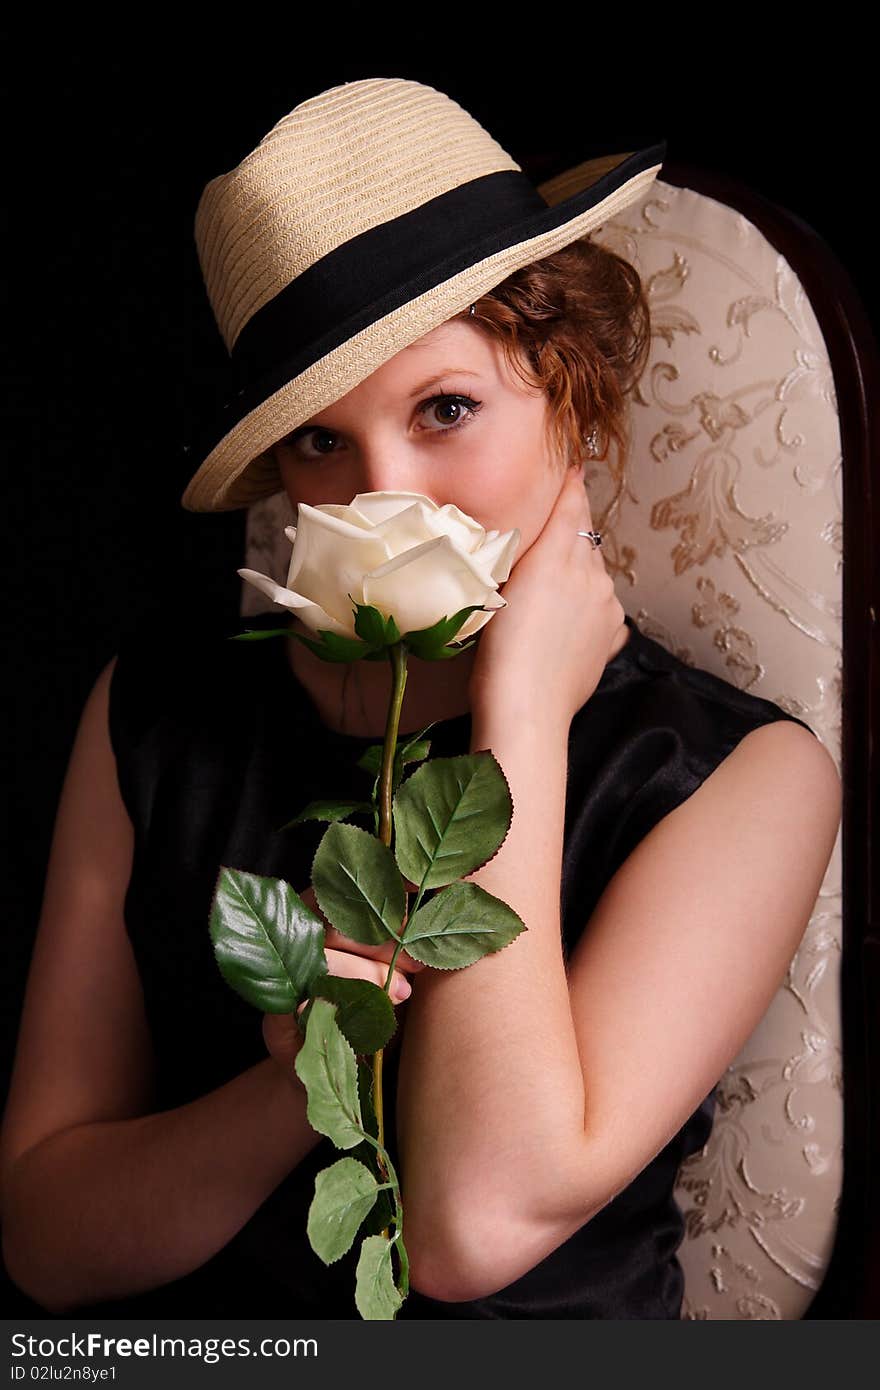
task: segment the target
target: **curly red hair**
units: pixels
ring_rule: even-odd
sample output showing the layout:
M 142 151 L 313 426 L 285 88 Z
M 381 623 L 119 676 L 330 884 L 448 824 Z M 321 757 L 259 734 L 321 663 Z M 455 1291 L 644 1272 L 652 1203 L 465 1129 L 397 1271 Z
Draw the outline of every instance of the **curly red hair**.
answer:
M 527 384 L 544 389 L 551 409 L 551 424 L 560 453 L 568 464 L 580 462 L 587 453 L 586 438 L 595 429 L 596 457 L 606 459 L 613 440 L 619 447 L 621 459 L 627 456 L 630 440 L 628 397 L 643 372 L 650 349 L 650 311 L 641 278 L 631 263 L 585 236 L 555 252 L 520 269 L 475 301 L 475 312 L 459 315 L 501 343 L 509 364 Z

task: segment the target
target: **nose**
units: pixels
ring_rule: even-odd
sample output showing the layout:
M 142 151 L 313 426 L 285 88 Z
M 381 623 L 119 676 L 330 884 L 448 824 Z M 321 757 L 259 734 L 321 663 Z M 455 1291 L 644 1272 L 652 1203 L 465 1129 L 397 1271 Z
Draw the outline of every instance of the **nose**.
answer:
M 355 468 L 353 472 L 358 492 L 388 491 L 418 492 L 434 499 L 431 491 L 432 479 L 423 459 L 417 457 L 417 451 L 399 440 L 390 440 L 386 438 L 384 442 L 380 440 L 362 445 L 357 452 Z

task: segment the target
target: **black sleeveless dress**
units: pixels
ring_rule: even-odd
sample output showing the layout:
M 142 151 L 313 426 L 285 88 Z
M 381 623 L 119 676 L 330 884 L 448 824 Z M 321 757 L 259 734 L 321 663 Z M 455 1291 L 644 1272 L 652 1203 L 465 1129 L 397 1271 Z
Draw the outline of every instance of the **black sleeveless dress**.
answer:
M 260 1014 L 225 984 L 213 956 L 207 921 L 220 865 L 286 879 L 298 892 L 309 885 L 311 860 L 326 826 L 313 821 L 279 834 L 276 829 L 316 796 L 367 798 L 371 779 L 355 765 L 362 751 L 378 739 L 341 734 L 326 727 L 288 664 L 285 637 L 243 644 L 227 639 L 247 627 L 282 627 L 286 615 L 273 610 L 226 627 L 195 612 L 127 635 L 121 642 L 110 692 L 110 730 L 122 794 L 135 829 L 134 865 L 125 905 L 127 929 L 139 968 L 158 1067 L 158 1111 L 182 1105 L 223 1084 L 266 1056 Z M 561 906 L 566 950 L 571 953 L 605 886 L 636 845 L 660 819 L 687 798 L 752 728 L 790 716 L 776 704 L 743 692 L 710 673 L 690 668 L 640 632 L 629 616 L 630 639 L 606 667 L 598 687 L 570 724 Z M 465 1303 L 444 1303 L 411 1291 L 397 1317 L 427 1319 L 677 1319 L 680 1313 L 684 1279 L 676 1254 L 684 1223 L 671 1193 L 680 1163 L 708 1140 L 714 1109 L 714 1089 L 663 1151 L 598 1215 L 525 1275 L 492 1296 Z M 88 1307 L 109 1316 L 355 1318 L 354 1271 L 360 1244 L 328 1269 L 311 1250 L 304 1231 L 316 1173 L 341 1155 L 324 1137 L 219 1253 L 188 1276 L 141 1295 Z M 431 757 L 468 752 L 471 720 L 468 714 L 434 724 Z M 398 1052 L 387 1051 L 385 1069 L 386 1134 L 393 1137 Z

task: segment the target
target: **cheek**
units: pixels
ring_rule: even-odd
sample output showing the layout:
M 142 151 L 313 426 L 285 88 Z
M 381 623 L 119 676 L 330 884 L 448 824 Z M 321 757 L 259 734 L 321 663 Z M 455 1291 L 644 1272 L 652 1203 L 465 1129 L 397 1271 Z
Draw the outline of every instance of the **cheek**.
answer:
M 329 480 L 327 474 L 321 471 L 318 465 L 307 467 L 302 464 L 294 465 L 281 463 L 279 470 L 284 489 L 292 506 L 301 501 L 309 505 L 317 505 L 329 502 L 348 502 L 350 498 L 347 493 L 344 497 L 334 495 L 334 487 Z
M 522 532 L 518 556 L 523 555 L 541 531 L 556 501 L 564 481 L 563 473 L 553 470 L 545 460 L 512 452 L 506 456 L 494 455 L 480 471 L 480 484 L 468 489 L 468 498 L 454 499 L 463 510 L 467 510 L 487 529 L 509 530 L 517 528 Z
M 474 455 L 466 482 L 457 491 L 456 503 L 489 529 L 508 530 L 518 526 L 523 535 L 523 545 L 541 529 L 562 483 L 562 476 L 554 473 L 547 455 L 541 419 L 534 411 L 508 411 L 502 426 L 486 433 Z

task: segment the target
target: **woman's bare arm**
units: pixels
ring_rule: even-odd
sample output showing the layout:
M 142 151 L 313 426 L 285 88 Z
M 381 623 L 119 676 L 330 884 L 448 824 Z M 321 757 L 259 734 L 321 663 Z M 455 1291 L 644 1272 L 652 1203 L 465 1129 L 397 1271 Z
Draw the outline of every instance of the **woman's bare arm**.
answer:
M 490 747 L 504 770 L 515 806 L 508 835 L 494 859 L 466 879 L 505 901 L 518 913 L 528 928 L 507 946 L 460 971 L 429 970 L 414 978 L 399 1066 L 397 1116 L 405 1215 L 405 1234 L 413 1286 L 430 1297 L 458 1301 L 481 1296 L 482 1267 L 506 1241 L 512 1210 L 570 1174 L 583 1133 L 584 1083 L 571 1014 L 561 938 L 560 895 L 569 720 L 563 716 L 538 718 L 505 705 L 505 719 L 473 711 L 471 752 Z M 514 1244 L 527 1269 L 544 1255 L 520 1235 Z M 487 1229 L 494 1233 L 484 1247 Z
M 318 1142 L 306 1119 L 306 1095 L 294 1073 L 269 1056 L 210 1093 L 176 1109 L 154 1114 L 154 1059 L 137 968 L 125 929 L 123 906 L 132 866 L 133 829 L 119 790 L 107 723 L 112 660 L 99 676 L 83 710 L 58 807 L 40 919 L 27 984 L 11 1086 L 0 1136 L 3 1248 L 9 1274 L 34 1300 L 53 1311 L 149 1289 L 192 1271 L 227 1243 L 278 1184 Z
M 11 1279 L 38 1303 L 57 1315 L 89 1302 L 123 1298 L 184 1277 L 222 1249 L 320 1138 L 305 1120 L 305 1093 L 297 1080 L 288 1078 L 275 1060 L 269 1056 L 210 1093 L 173 1110 L 124 1120 L 106 1120 L 78 1125 L 44 1139 L 15 1162 L 7 1176 L 3 1228 L 4 1256 Z
M 657 1155 L 711 1089 L 763 1015 L 801 938 L 833 848 L 840 812 L 840 781 L 832 760 L 816 739 L 793 724 L 778 724 L 750 732 L 693 795 L 656 825 L 616 874 L 600 900 L 566 969 L 561 945 L 560 894 L 567 723 L 547 708 L 517 711 L 508 699 L 473 717 L 472 751 L 491 747 L 508 777 L 515 806 L 511 829 L 496 857 L 469 878 L 514 907 L 529 928 L 508 946 L 461 971 L 427 971 L 415 978 L 400 1063 L 397 1122 L 413 1287 L 439 1299 L 457 1301 L 486 1296 L 523 1275 L 595 1215 Z

